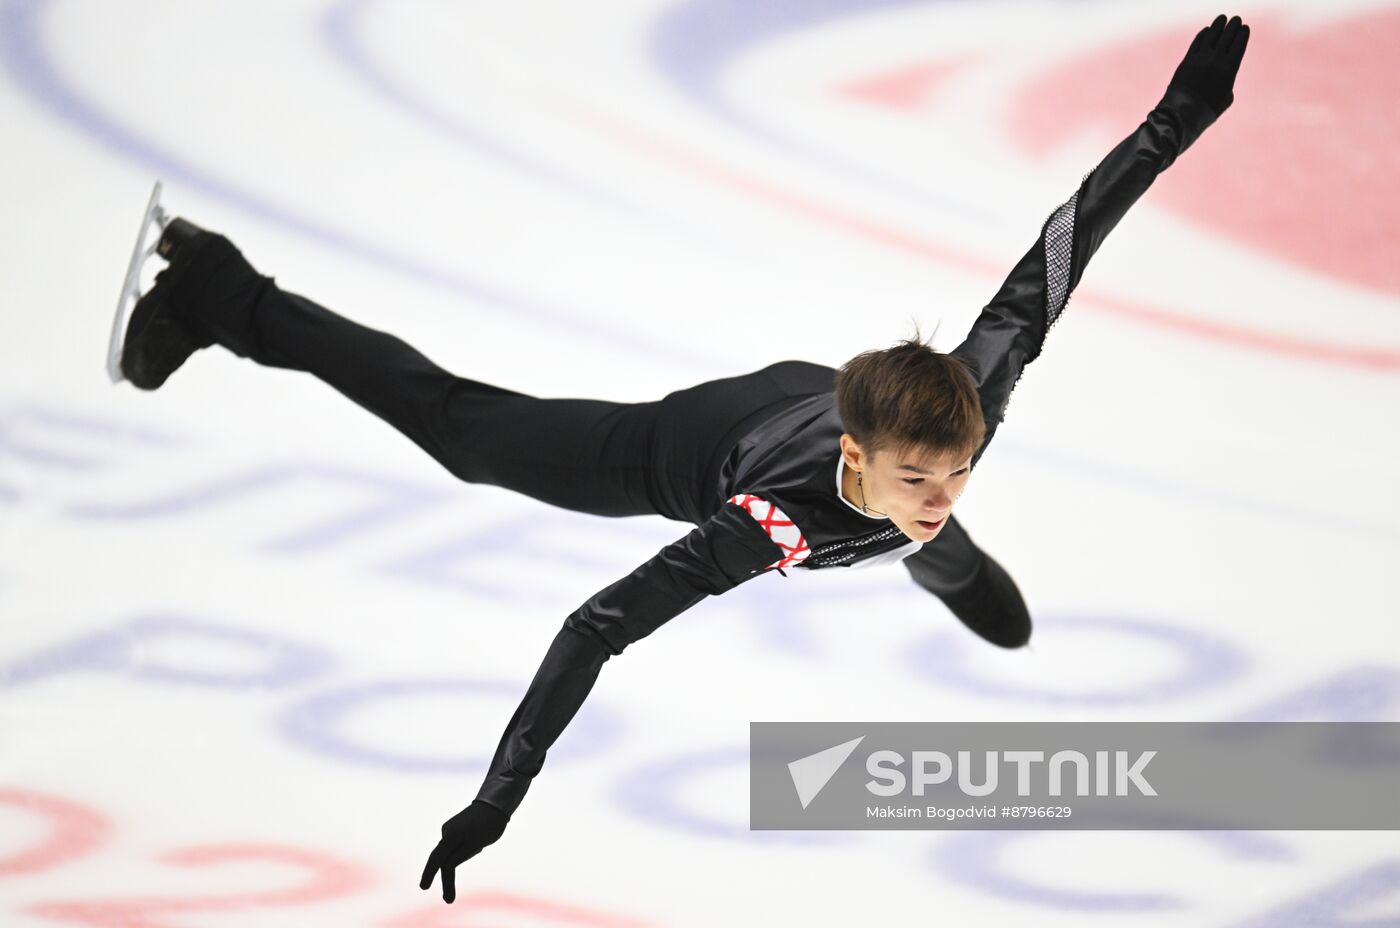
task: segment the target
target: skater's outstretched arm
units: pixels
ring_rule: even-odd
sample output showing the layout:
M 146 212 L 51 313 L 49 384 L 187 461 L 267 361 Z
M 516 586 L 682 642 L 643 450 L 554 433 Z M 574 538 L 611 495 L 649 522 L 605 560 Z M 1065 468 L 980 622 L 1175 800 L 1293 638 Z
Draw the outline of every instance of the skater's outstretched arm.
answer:
M 1055 323 L 1098 246 L 1161 172 L 1167 169 L 1233 101 L 1233 84 L 1247 44 L 1249 29 L 1238 17 L 1228 20 L 1222 15 L 1198 33 L 1173 76 L 1163 98 L 1134 132 L 1118 144 L 1083 180 L 1073 195 L 1046 219 L 1038 239 L 1014 269 L 953 354 L 967 362 L 977 384 L 986 427 L 984 442 L 972 458 L 975 467 L 1003 418 L 1011 392 L 1026 366 L 1039 355 L 1048 329 Z M 998 645 L 1015 648 L 1029 639 L 1030 619 L 1010 577 L 994 562 L 984 567 L 984 556 L 951 521 L 943 534 L 903 560 L 913 580 L 924 589 L 941 597 L 977 634 Z M 977 571 L 998 571 L 1000 582 L 973 587 L 971 580 Z
M 441 872 L 444 901 L 455 899 L 455 867 L 498 839 L 544 762 L 547 753 L 586 699 L 605 661 L 709 595 L 718 595 L 761 573 L 781 559 L 785 553 L 743 507 L 727 502 L 716 515 L 615 583 L 602 590 L 567 618 L 548 650 L 523 699 L 506 728 L 476 801 L 442 826 L 442 839 L 429 857 L 419 885 L 430 889 L 435 874 Z
M 966 339 L 952 353 L 968 362 L 978 386 L 986 427 L 984 443 L 973 457 L 974 467 L 1002 421 L 1011 392 L 1027 364 L 1039 356 L 1047 331 L 1057 320 L 1092 255 L 1130 207 L 1233 101 L 1233 85 L 1248 39 L 1249 29 L 1237 16 L 1227 21 L 1223 14 L 1198 33 L 1173 76 L 1163 98 L 1140 125 L 1085 176 L 1075 193 L 1048 217 L 1035 244 L 1017 264 L 991 302 L 983 309 Z

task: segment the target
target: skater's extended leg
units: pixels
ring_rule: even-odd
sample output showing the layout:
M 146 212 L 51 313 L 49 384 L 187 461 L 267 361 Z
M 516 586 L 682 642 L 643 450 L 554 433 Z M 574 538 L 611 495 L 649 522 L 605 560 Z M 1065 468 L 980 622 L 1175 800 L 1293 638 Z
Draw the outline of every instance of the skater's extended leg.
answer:
M 636 473 L 645 467 L 646 406 L 585 399 L 543 399 L 454 375 L 396 336 L 356 323 L 300 295 L 282 290 L 272 278 L 258 273 L 225 237 L 206 233 L 191 245 L 171 298 L 182 319 L 209 339 L 260 364 L 311 373 L 403 433 L 460 479 L 504 487 L 562 507 L 603 515 L 629 515 L 655 512 Z

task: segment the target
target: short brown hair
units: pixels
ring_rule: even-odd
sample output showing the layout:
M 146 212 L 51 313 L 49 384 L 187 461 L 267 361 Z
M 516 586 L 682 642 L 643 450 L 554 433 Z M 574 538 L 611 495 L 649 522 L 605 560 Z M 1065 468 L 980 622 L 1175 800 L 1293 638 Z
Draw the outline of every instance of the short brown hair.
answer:
M 919 447 L 940 455 L 949 454 L 960 459 L 973 455 L 981 445 L 986 431 L 974 378 L 961 359 L 935 350 L 918 337 L 917 328 L 914 338 L 905 339 L 890 348 L 863 352 L 846 362 L 837 373 L 834 392 L 842 425 L 868 455 L 887 448 L 904 449 Z

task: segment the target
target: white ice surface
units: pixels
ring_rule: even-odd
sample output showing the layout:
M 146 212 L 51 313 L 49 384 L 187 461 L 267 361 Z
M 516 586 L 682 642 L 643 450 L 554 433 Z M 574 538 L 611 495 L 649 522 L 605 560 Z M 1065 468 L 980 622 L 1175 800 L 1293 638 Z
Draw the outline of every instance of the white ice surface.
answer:
M 687 528 L 658 518 L 602 521 L 453 479 L 406 439 L 312 378 L 205 351 L 155 394 L 109 384 L 102 366 L 110 316 L 147 190 L 162 176 L 168 210 L 228 234 L 278 284 L 409 341 L 457 373 L 539 395 L 639 400 L 790 357 L 833 364 L 943 319 L 937 345 L 950 349 L 1073 185 L 1133 124 L 1074 139 L 1037 161 L 1006 141 L 1004 99 L 1040 67 L 1139 32 L 1189 36 L 1218 10 L 1201 4 L 938 3 L 850 13 L 753 43 L 714 79 L 712 108 L 662 72 L 649 36 L 670 7 L 647 0 L 589 3 L 4 2 L 0 30 L 0 540 L 0 925 L 379 926 L 1033 924 L 1038 926 L 1308 924 L 1400 916 L 1400 857 L 1393 832 L 1264 832 L 1255 854 L 1194 833 L 852 832 L 806 843 L 746 830 L 748 722 L 783 720 L 1225 720 L 1247 717 L 1332 679 L 1366 683 L 1352 717 L 1395 721 L 1400 714 L 1396 298 L 1186 221 L 1148 195 L 1100 250 L 958 509 L 974 536 L 1015 574 L 1038 621 L 1033 650 L 1010 653 L 980 646 L 896 567 L 795 585 L 769 577 L 692 610 L 606 666 L 577 730 L 567 732 L 501 843 L 460 869 L 454 909 L 414 885 L 441 822 L 471 800 L 502 728 L 564 616 Z M 1185 316 L 1390 354 L 1388 368 L 1268 350 L 1106 312 L 1118 300 Z M 1149 687 L 1182 672 L 1181 655 L 1145 639 L 1081 627 L 1084 618 L 1110 618 L 1221 642 L 1241 663 L 1217 682 L 1162 700 Z M 892 112 L 834 92 L 850 80 L 955 53 L 977 56 L 947 94 Z M 908 655 L 931 640 L 955 654 L 963 675 L 1028 693 L 993 697 L 913 669 Z M 317 749 L 296 733 L 309 717 L 370 756 L 358 762 Z M 391 767 L 386 757 L 462 761 L 447 772 Z M 743 19 L 746 3 L 715 3 L 713 17 Z M 1373 117 L 1396 122 L 1380 85 Z M 1107 689 L 1122 696 L 1112 705 L 1074 696 Z M 359 695 L 335 720 L 313 713 Z M 1301 16 L 1299 0 L 1258 10 Z M 358 65 L 331 40 L 342 26 Z

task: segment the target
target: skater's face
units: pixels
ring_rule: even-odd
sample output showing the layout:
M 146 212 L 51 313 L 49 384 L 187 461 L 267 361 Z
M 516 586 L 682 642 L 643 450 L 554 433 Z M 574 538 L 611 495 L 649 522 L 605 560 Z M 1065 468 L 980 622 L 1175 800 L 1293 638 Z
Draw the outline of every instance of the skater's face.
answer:
M 884 514 L 913 541 L 926 542 L 936 537 L 945 525 L 955 502 L 961 494 L 970 476 L 971 456 L 956 459 L 950 455 L 924 449 L 885 449 L 866 455 L 849 435 L 842 435 L 842 450 L 847 466 L 845 481 L 850 491 L 845 494 L 853 504 L 860 506 L 863 492 L 865 505 L 874 514 Z

